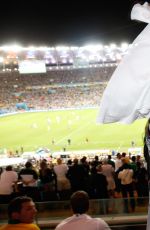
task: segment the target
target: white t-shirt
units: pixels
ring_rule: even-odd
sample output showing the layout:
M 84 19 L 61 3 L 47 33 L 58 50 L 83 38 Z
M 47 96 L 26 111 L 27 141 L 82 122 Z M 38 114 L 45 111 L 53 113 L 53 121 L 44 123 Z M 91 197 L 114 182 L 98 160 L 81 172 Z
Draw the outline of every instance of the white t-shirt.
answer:
M 115 171 L 117 171 L 122 165 L 122 160 L 117 158 L 115 161 Z
M 57 226 L 55 230 L 84 230 L 82 229 L 91 230 L 110 230 L 109 226 L 108 225 L 105 221 L 100 218 L 93 218 L 86 214 L 76 215 L 74 213 L 74 215 L 64 220 L 59 224 Z
M 0 194 L 3 195 L 8 195 L 12 193 L 13 191 L 13 183 L 17 181 L 18 180 L 18 176 L 17 172 L 13 171 L 6 171 L 5 169 L 4 173 L 3 171 L 0 177 Z

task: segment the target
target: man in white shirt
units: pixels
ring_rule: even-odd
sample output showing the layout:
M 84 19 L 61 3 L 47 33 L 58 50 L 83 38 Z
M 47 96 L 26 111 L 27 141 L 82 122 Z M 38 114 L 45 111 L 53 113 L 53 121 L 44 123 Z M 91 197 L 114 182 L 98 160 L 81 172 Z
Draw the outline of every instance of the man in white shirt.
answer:
M 78 191 L 74 193 L 73 194 L 71 197 L 71 205 L 73 213 L 73 214 L 71 217 L 67 218 L 64 220 L 59 224 L 57 226 L 55 230 L 70 230 L 68 229 L 75 230 L 85 229 L 88 230 L 110 230 L 109 226 L 108 225 L 105 221 L 100 218 L 93 218 L 85 213 L 89 212 L 88 211 L 89 207 L 89 199 L 88 194 L 84 191 Z
M 17 172 L 14 171 L 12 166 L 11 165 L 7 165 L 9 166 L 6 166 L 6 168 L 2 173 L 0 179 L 0 195 L 11 195 L 13 193 L 14 187 L 13 187 L 15 183 L 16 183 L 18 179 L 18 175 Z
M 18 179 L 18 175 L 17 172 L 14 171 L 12 166 L 11 165 L 7 165 L 9 166 L 6 166 L 6 168 L 2 173 L 0 177 L 0 202 L 3 203 L 8 203 L 11 198 L 12 195 L 14 191 L 15 183 L 16 183 Z

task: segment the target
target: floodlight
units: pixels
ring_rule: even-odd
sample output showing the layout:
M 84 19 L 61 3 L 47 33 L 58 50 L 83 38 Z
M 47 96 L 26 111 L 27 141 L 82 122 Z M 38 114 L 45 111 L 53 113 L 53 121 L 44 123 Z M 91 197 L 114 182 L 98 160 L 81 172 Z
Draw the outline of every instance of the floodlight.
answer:
M 116 44 L 112 44 L 114 43 L 110 44 L 110 49 L 116 49 Z
M 127 43 L 122 43 L 121 46 L 121 50 L 123 51 L 127 50 L 127 49 L 129 46 L 129 44 Z
M 17 45 L 6 45 L 1 47 L 0 48 L 4 51 L 9 51 L 18 52 L 22 50 L 23 48 L 21 46 Z

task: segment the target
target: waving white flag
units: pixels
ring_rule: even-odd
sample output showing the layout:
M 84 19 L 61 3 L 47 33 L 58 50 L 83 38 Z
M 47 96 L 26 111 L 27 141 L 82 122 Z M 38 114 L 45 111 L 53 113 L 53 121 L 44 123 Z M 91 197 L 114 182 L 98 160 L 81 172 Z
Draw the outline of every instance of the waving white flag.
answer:
M 102 97 L 100 108 L 97 121 L 101 123 L 111 123 L 116 122 L 127 123 L 131 123 L 135 120 L 142 117 L 150 117 L 150 24 L 148 24 L 145 28 L 134 41 L 128 51 L 114 72 L 106 88 Z M 144 5 L 136 4 L 133 8 L 131 14 L 131 19 L 138 20 L 150 23 L 150 8 L 149 3 L 142 4 Z

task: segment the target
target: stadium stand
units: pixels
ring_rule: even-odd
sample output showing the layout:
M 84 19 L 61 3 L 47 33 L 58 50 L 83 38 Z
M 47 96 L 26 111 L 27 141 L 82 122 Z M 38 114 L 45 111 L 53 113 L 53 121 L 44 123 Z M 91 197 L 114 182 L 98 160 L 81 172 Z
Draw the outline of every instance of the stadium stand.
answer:
M 10 112 L 21 110 L 38 109 L 52 109 L 65 108 L 93 106 L 98 106 L 100 101 L 100 97 L 102 94 L 107 84 L 107 83 L 116 67 L 114 65 L 109 67 L 91 68 L 80 69 L 64 70 L 60 70 L 50 71 L 46 73 L 40 74 L 24 74 L 22 75 L 17 72 L 6 73 L 0 74 L 1 85 L 0 92 L 0 109 L 1 113 Z

